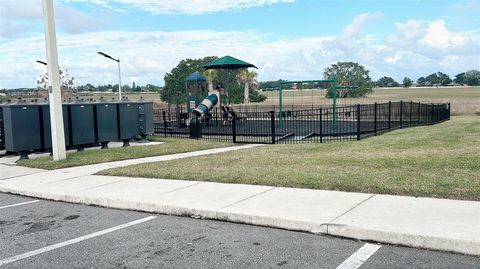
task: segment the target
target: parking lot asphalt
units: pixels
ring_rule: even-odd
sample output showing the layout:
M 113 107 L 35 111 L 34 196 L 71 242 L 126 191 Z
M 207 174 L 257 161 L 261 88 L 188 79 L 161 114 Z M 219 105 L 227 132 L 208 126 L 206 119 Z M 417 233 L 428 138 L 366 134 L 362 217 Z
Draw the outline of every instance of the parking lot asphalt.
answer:
M 269 228 L 207 220 L 151 214 L 48 201 L 8 194 L 0 193 L 0 268 L 480 268 L 480 257 L 385 245 Z

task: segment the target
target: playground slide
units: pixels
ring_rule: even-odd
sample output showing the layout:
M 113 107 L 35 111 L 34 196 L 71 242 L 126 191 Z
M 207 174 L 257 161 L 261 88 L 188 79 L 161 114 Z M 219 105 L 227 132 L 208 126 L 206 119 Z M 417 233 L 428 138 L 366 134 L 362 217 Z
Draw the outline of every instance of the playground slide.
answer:
M 197 108 L 193 109 L 193 113 L 194 113 L 199 116 L 201 116 L 205 113 L 209 111 L 211 108 L 215 106 L 218 101 L 218 98 L 216 94 L 212 94 L 208 96 L 207 96 Z

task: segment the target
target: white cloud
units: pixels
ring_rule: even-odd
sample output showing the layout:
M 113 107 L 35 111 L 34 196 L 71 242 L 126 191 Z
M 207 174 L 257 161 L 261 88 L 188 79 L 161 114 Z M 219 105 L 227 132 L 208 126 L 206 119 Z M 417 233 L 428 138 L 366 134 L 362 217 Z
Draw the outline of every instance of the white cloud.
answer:
M 13 38 L 25 36 L 43 31 L 43 13 L 41 1 L 37 0 L 1 0 L 0 17 L 0 37 L 5 38 Z M 106 19 L 92 14 L 88 14 L 75 9 L 55 1 L 55 15 L 58 29 L 70 33 L 80 33 L 92 30 L 98 30 L 106 25 Z
M 459 47 L 465 45 L 468 41 L 468 36 L 460 33 L 453 33 L 447 30 L 445 25 L 445 21 L 441 20 L 430 22 L 428 25 L 425 36 L 420 40 L 420 44 L 426 45 L 433 48 L 436 48 L 445 50 L 454 47 Z
M 78 2 L 87 3 L 100 6 L 104 8 L 113 9 L 118 5 L 145 11 L 154 14 L 184 14 L 195 15 L 207 13 L 211 13 L 225 11 L 234 11 L 249 8 L 281 3 L 293 3 L 295 0 L 226 0 L 161 0 L 163 1 L 155 0 L 62 0 L 65 2 Z
M 446 72 L 452 75 L 470 69 L 480 69 L 480 57 L 476 48 L 480 48 L 480 31 L 462 32 L 447 31 L 448 39 L 436 39 L 427 34 L 435 32 L 435 22 L 419 21 L 409 21 L 396 24 L 397 32 L 384 40 L 375 38 L 364 31 L 367 16 L 362 15 L 362 20 L 355 20 L 337 36 L 317 36 L 302 38 L 294 38 L 274 37 L 253 31 L 228 31 L 222 32 L 207 30 L 171 32 L 141 32 L 111 31 L 71 34 L 58 34 L 58 41 L 60 65 L 69 69 L 71 75 L 75 77 L 78 83 L 113 84 L 117 81 L 115 63 L 98 55 L 96 51 L 103 51 L 121 59 L 122 67 L 122 80 L 129 83 L 133 81 L 141 85 L 149 83 L 162 84 L 165 73 L 170 71 L 181 59 L 192 58 L 199 58 L 212 55 L 220 56 L 231 55 L 252 63 L 259 67 L 259 80 L 292 79 L 315 79 L 322 78 L 324 68 L 338 61 L 354 61 L 366 66 L 374 79 L 386 75 L 392 76 L 400 81 L 405 75 L 414 78 L 438 71 Z M 35 87 L 35 78 L 45 70 L 43 66 L 36 64 L 34 60 L 45 59 L 44 35 L 5 41 L 0 44 L 0 87 Z M 437 44 L 448 44 L 447 50 L 443 47 Z M 348 46 L 340 43 L 350 41 Z M 463 39 L 460 43 L 458 36 Z

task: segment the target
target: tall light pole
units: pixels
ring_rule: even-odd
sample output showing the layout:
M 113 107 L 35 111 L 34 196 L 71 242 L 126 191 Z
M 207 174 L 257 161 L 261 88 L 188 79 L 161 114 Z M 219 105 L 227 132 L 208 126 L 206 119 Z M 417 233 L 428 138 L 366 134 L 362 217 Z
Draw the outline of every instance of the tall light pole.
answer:
M 49 106 L 51 125 L 52 147 L 52 151 L 53 159 L 57 161 L 59 160 L 66 159 L 66 154 L 62 106 L 59 69 L 58 64 L 58 58 L 56 36 L 53 4 L 53 0 L 43 0 L 43 9 L 47 60 L 48 76 L 49 90 L 48 88 L 49 100 Z
M 118 70 L 119 84 L 118 88 L 119 94 L 119 100 L 122 100 L 121 87 L 121 74 L 120 63 L 120 59 L 116 59 L 102 52 L 99 52 L 97 53 L 103 56 L 112 60 L 116 61 L 118 65 Z

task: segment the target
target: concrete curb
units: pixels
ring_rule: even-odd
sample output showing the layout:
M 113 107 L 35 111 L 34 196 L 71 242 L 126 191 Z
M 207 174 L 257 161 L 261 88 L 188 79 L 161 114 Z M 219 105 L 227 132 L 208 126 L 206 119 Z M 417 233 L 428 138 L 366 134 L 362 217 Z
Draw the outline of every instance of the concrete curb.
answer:
M 480 256 L 480 242 L 427 236 L 372 230 L 350 225 L 331 223 L 320 223 L 280 218 L 232 213 L 227 210 L 209 210 L 194 208 L 188 208 L 165 204 L 145 203 L 126 200 L 115 199 L 93 198 L 71 194 L 66 194 L 62 195 L 45 192 L 39 192 L 27 190 L 17 190 L 9 188 L 0 187 L 0 192 L 16 194 L 43 199 L 89 205 L 118 209 L 131 210 L 153 213 L 180 216 L 185 216 L 253 225 L 319 234 L 336 236 L 354 239 L 373 241 L 383 243 L 450 252 L 463 254 Z

